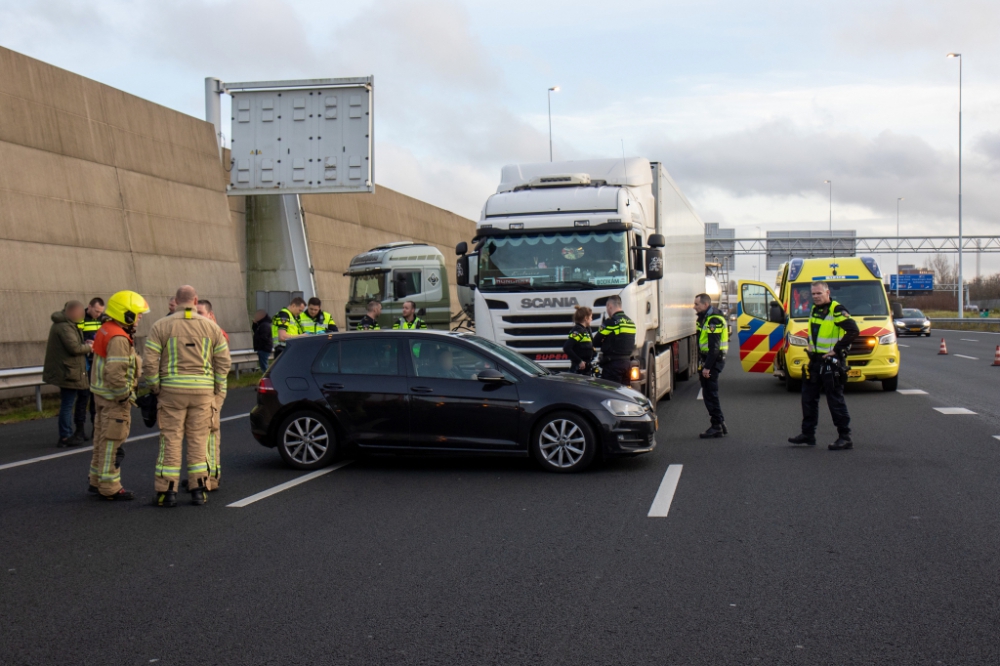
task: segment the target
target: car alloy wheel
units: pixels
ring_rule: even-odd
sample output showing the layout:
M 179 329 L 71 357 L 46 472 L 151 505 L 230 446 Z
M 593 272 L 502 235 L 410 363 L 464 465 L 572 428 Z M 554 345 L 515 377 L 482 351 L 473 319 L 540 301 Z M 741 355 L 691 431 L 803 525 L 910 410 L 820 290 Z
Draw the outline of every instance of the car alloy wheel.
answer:
M 581 428 L 570 419 L 552 419 L 540 430 L 538 443 L 540 451 L 546 462 L 560 469 L 568 469 L 579 463 L 585 454 L 587 446 L 586 438 Z
M 300 412 L 287 417 L 280 430 L 279 451 L 282 457 L 289 466 L 299 469 L 316 469 L 329 465 L 336 453 L 336 435 L 327 419 L 315 413 Z

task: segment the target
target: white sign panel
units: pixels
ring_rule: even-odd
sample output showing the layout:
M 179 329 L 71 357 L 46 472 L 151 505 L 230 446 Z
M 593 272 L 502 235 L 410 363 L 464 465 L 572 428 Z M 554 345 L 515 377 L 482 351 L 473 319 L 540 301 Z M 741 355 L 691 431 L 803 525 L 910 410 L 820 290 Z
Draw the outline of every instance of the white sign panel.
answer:
M 373 77 L 360 78 L 223 84 L 232 97 L 232 165 L 229 192 L 236 194 L 285 194 L 373 192 Z

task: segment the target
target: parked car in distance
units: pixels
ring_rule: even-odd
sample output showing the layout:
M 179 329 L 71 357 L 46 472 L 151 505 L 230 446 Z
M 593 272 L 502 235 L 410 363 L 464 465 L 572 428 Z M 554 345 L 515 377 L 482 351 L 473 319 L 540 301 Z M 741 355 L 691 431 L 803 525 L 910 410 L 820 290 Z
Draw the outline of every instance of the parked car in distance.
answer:
M 252 435 L 263 445 L 277 448 L 284 461 L 295 469 L 318 469 L 349 452 L 446 453 L 533 456 L 543 468 L 556 472 L 580 472 L 601 456 L 634 456 L 654 450 L 657 421 L 654 405 L 638 391 L 593 378 L 552 372 L 512 350 L 471 334 L 432 330 L 347 332 L 293 339 L 260 381 L 256 405 L 250 413 Z
M 908 335 L 927 336 L 931 336 L 931 321 L 918 309 L 912 309 L 904 308 L 902 312 L 903 316 L 894 320 L 894 325 L 897 336 Z

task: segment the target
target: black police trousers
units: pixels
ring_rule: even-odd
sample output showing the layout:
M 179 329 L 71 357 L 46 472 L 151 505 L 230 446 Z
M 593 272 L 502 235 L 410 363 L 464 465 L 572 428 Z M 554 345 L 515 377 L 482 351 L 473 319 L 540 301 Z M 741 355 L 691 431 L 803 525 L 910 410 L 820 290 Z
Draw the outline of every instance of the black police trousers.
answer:
M 719 395 L 719 377 L 724 367 L 724 361 L 717 361 L 715 365 L 710 371 L 710 376 L 707 378 L 703 376 L 699 369 L 698 375 L 702 391 L 702 398 L 711 420 L 711 424 L 716 426 L 721 424 L 725 421 L 721 406 Z
M 616 359 L 602 362 L 600 378 L 620 384 L 624 386 L 631 386 L 630 376 L 631 359 Z
M 808 377 L 803 379 L 802 385 L 801 400 L 803 418 L 802 422 L 801 433 L 808 435 L 814 435 L 818 424 L 819 410 L 819 402 L 821 390 L 826 393 L 826 399 L 834 424 L 837 428 L 838 434 L 844 437 L 850 437 L 850 417 L 844 396 L 844 387 L 829 374 L 820 376 L 821 362 L 810 362 L 808 369 Z

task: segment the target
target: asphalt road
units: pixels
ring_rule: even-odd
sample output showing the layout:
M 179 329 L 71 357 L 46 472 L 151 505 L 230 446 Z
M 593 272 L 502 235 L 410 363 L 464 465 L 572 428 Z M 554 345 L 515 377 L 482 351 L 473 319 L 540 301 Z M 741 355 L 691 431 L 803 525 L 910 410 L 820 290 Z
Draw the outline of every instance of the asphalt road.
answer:
M 742 374 L 734 360 L 723 375 L 722 394 L 731 435 L 724 440 L 698 440 L 708 421 L 694 381 L 680 385 L 672 401 L 661 403 L 657 451 L 648 456 L 603 464 L 579 476 L 541 473 L 530 460 L 365 458 L 238 509 L 225 506 L 301 476 L 251 439 L 245 417 L 223 424 L 223 488 L 206 507 L 181 506 L 168 512 L 142 502 L 108 503 L 86 497 L 87 454 L 73 455 L 2 469 L 2 465 L 54 453 L 54 421 L 0 427 L 0 663 L 7 664 L 746 664 L 997 664 L 1000 660 L 1000 556 L 1000 447 L 999 368 L 990 368 L 994 335 L 947 333 L 950 356 L 936 356 L 939 338 L 905 340 L 900 387 L 927 394 L 883 393 L 875 383 L 848 390 L 857 447 L 848 453 L 788 445 L 784 440 L 798 431 L 799 403 L 775 378 Z M 122 479 L 146 500 L 152 496 L 155 437 L 128 444 Z M 647 518 L 662 479 L 682 468 L 667 517 Z M 246 414 L 254 399 L 251 391 L 233 391 L 222 415 Z M 824 444 L 836 435 L 824 410 L 819 433 Z M 976 414 L 942 414 L 935 407 L 965 407 Z M 139 424 L 133 435 L 152 433 Z

